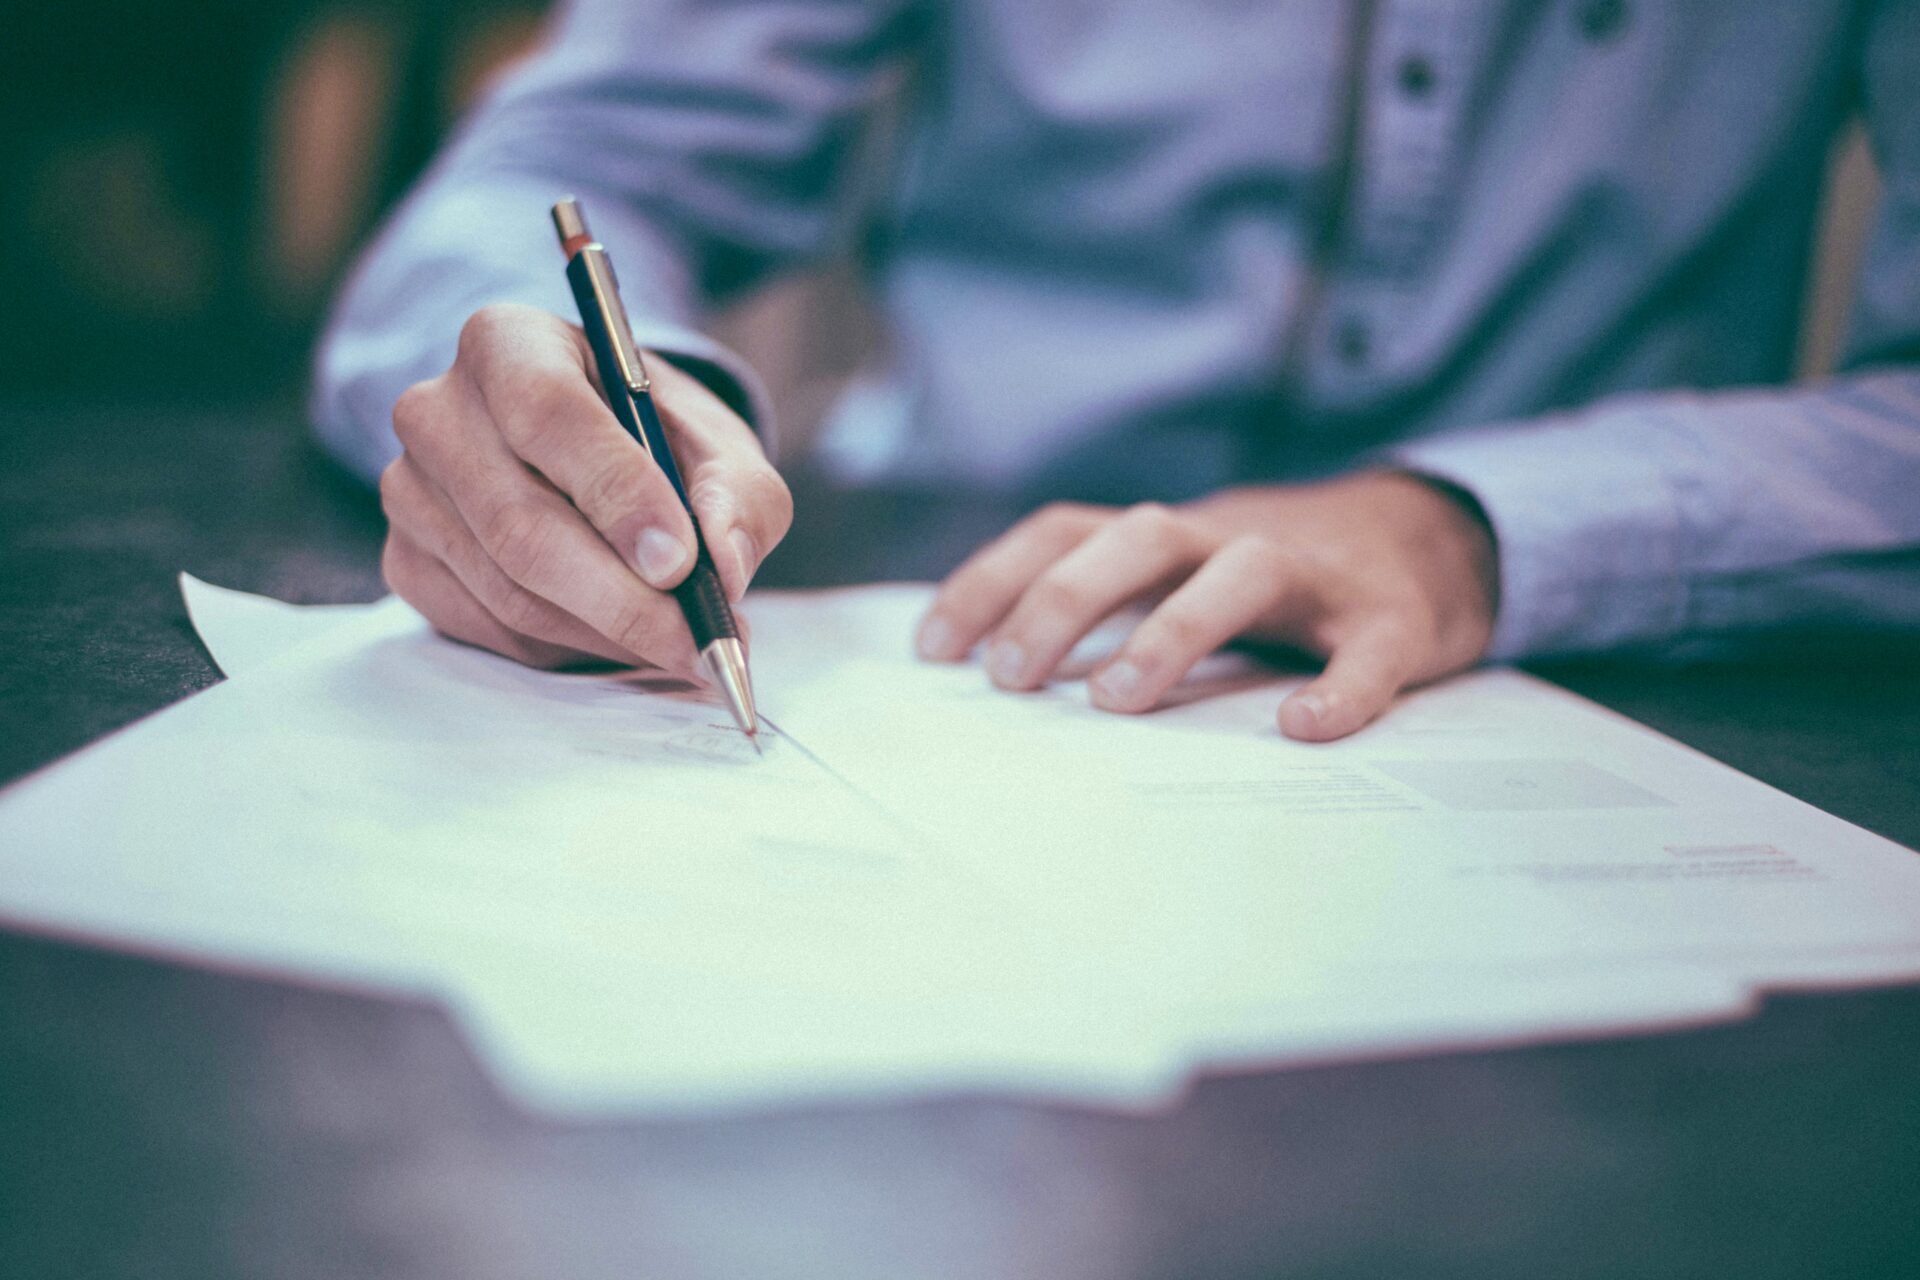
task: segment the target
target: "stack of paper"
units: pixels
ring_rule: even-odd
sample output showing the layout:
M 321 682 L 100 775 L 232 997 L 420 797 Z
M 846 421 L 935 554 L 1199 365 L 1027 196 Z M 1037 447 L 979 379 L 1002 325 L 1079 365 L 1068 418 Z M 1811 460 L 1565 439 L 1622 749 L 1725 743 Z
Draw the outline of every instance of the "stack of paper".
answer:
M 990 1088 L 1120 1105 L 1164 1100 L 1197 1070 L 1610 1032 L 1738 1016 L 1764 986 L 1845 984 L 1920 976 L 1920 858 L 1561 691 L 1512 671 L 1485 671 L 1406 698 L 1380 725 L 1338 745 L 1297 745 L 1272 729 L 1285 681 L 1223 658 L 1195 677 L 1178 706 L 1138 719 L 1093 712 L 1075 683 L 1026 697 L 992 692 L 976 670 L 916 663 L 907 642 L 928 590 L 900 586 L 751 600 L 756 684 L 771 725 L 760 757 L 706 696 L 654 676 L 542 674 L 435 637 L 404 604 L 301 610 L 187 582 L 193 619 L 231 679 L 23 783 L 0 799 L 0 914 L 12 922 L 185 957 L 444 998 L 501 1082 L 532 1107 L 575 1112 L 781 1103 L 806 1098 Z

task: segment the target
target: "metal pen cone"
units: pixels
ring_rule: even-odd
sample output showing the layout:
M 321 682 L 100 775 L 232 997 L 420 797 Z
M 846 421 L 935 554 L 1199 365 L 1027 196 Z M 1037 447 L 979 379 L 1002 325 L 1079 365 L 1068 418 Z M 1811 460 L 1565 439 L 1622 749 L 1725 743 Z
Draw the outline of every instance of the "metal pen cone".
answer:
M 746 661 L 739 639 L 723 638 L 713 641 L 702 653 L 703 663 L 727 703 L 729 710 L 743 732 L 757 741 L 758 724 Z

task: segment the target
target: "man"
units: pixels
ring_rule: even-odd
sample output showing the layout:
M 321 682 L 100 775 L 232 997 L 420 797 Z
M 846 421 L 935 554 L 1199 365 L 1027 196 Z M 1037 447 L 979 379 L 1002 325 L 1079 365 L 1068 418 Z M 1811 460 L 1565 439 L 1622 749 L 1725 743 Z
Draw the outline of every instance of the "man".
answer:
M 1292 643 L 1327 656 L 1326 669 L 1279 708 L 1282 731 L 1309 740 L 1352 733 L 1406 687 L 1493 658 L 1623 648 L 1706 648 L 1792 627 L 1914 628 L 1920 607 L 1920 2 L 1821 0 L 1299 0 L 1196 4 L 1017 0 L 579 0 L 559 17 L 550 45 L 482 110 L 401 211 L 348 287 L 319 361 L 321 434 L 344 459 L 383 480 L 389 582 L 447 634 L 535 663 L 591 654 L 691 671 L 694 656 L 666 588 L 688 571 L 691 526 L 595 395 L 544 211 L 561 194 L 579 194 L 618 265 L 643 344 L 664 355 L 657 388 L 726 586 L 736 597 L 789 527 L 791 499 L 753 431 L 770 421 L 748 370 L 694 329 L 702 307 L 838 250 L 866 212 L 873 286 L 889 323 L 891 413 L 831 425 L 827 446 L 874 481 L 1001 497 L 1067 495 L 1135 506 L 1048 506 L 975 555 L 945 582 L 918 638 L 929 659 L 980 654 L 999 686 L 1037 688 L 1081 634 L 1129 601 L 1156 607 L 1089 685 L 1096 706 L 1146 710 L 1203 654 L 1236 636 Z M 1856 112 L 1865 117 L 1887 190 L 1859 289 L 1843 376 L 1786 390 L 1823 164 L 1837 130 Z M 869 110 L 905 80 L 898 148 L 876 211 L 848 210 L 848 160 Z

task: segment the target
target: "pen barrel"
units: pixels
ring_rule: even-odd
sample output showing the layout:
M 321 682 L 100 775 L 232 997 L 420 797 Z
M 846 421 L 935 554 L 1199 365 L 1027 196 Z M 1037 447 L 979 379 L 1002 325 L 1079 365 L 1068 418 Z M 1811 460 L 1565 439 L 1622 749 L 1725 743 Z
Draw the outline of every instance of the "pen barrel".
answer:
M 597 244 L 589 244 L 570 256 L 567 273 L 595 360 L 605 398 L 617 421 L 648 455 L 666 478 L 693 526 L 697 554 L 692 572 L 673 592 L 689 626 L 697 651 L 703 652 L 717 639 L 739 639 L 738 625 L 730 607 L 677 464 L 619 300 L 611 265 Z
M 698 538 L 698 552 L 694 569 L 681 584 L 673 589 L 673 593 L 688 623 L 697 651 L 702 652 L 716 640 L 726 638 L 739 639 L 738 625 L 727 599 L 716 568 L 702 538 Z

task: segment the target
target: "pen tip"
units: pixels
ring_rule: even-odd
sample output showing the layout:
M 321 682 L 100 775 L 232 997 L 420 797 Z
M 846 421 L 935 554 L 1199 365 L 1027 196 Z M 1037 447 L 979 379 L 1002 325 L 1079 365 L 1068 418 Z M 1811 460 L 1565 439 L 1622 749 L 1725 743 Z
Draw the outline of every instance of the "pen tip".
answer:
M 737 638 L 728 637 L 713 641 L 702 653 L 707 672 L 720 692 L 732 716 L 744 734 L 757 741 L 758 720 L 743 651 Z

